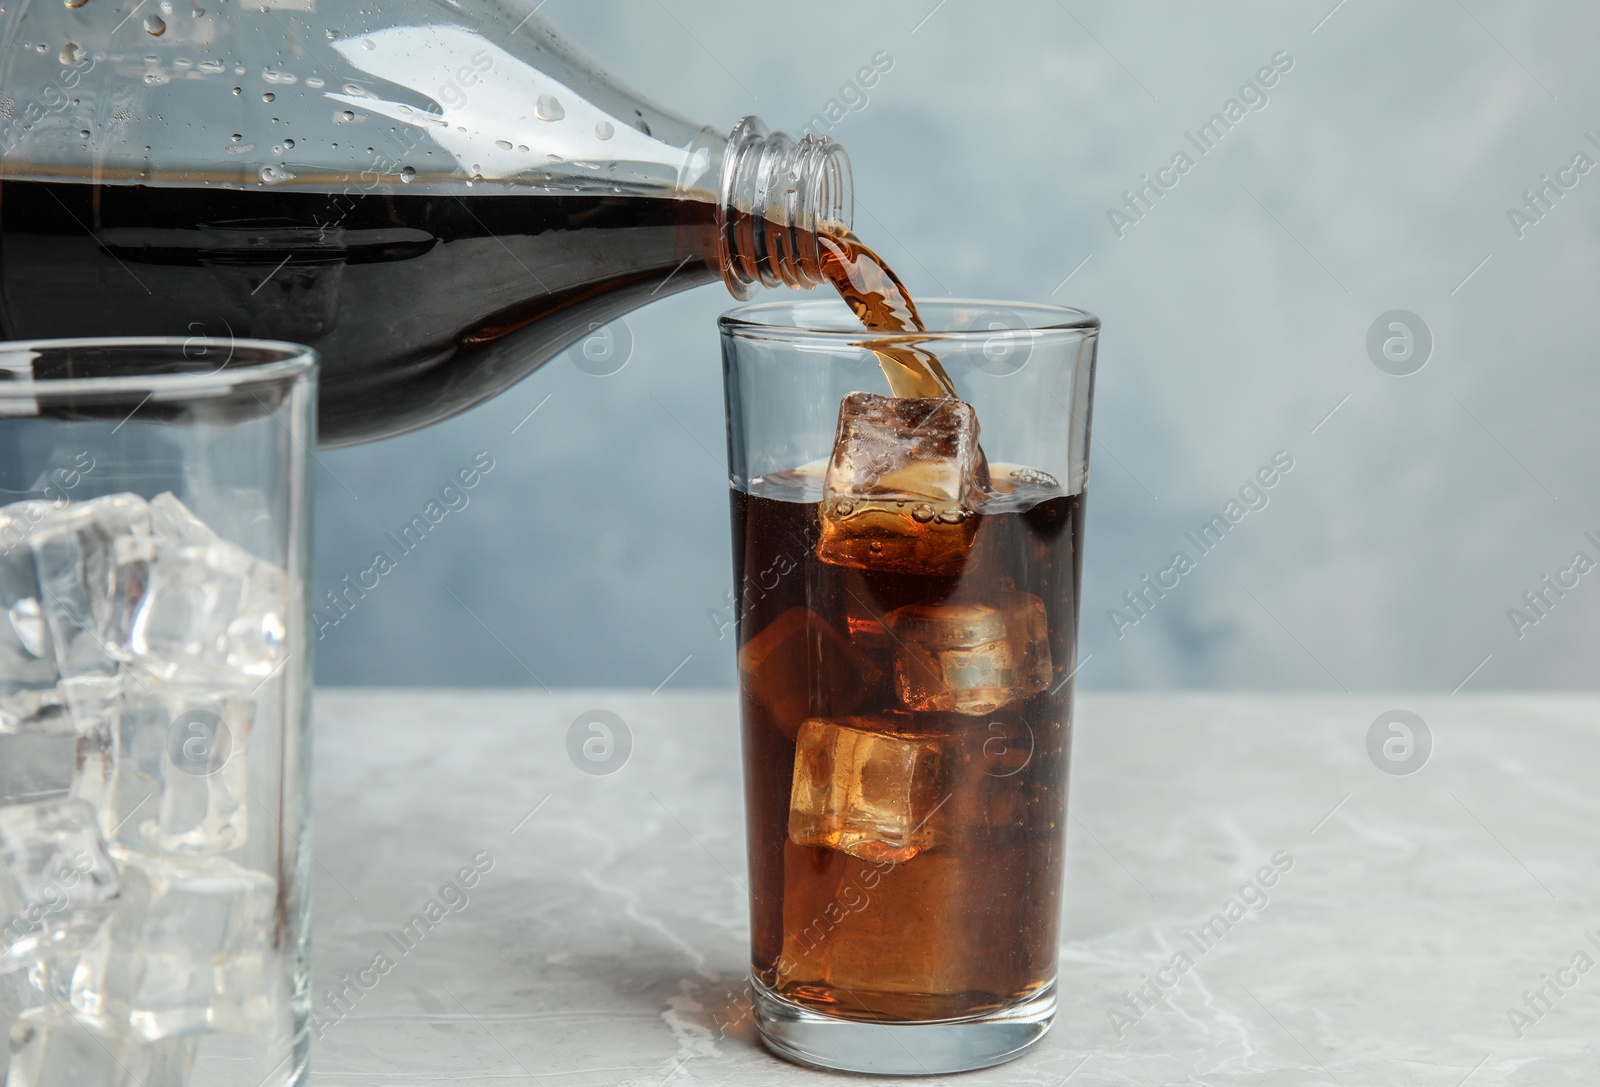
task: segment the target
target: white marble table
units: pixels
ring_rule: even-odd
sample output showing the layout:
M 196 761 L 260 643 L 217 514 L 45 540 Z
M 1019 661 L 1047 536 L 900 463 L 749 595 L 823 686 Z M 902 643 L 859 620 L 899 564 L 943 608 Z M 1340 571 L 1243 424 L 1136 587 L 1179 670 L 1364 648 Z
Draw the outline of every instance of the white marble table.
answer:
M 1216 696 L 1083 697 L 1077 720 L 1059 1018 L 1041 1048 L 1013 1064 L 941 1082 L 1091 1085 L 1572 1085 L 1600 1083 L 1600 972 L 1571 969 L 1581 951 L 1599 965 L 1600 863 L 1600 697 L 1314 697 Z M 820 1084 L 845 1078 L 784 1065 L 759 1048 L 741 991 L 747 935 L 736 714 L 730 693 L 539 693 L 320 691 L 316 702 L 315 957 L 319 1026 L 311 1081 L 318 1086 Z M 1396 707 L 1419 713 L 1434 736 L 1432 759 L 1409 777 L 1380 772 L 1366 748 L 1373 718 Z M 606 777 L 582 773 L 566 753 L 568 726 L 594 708 L 618 713 L 633 734 L 632 758 Z M 1277 854 L 1283 873 L 1256 908 L 1202 952 L 1189 938 Z M 1175 978 L 1154 1006 L 1115 1026 L 1110 1012 L 1147 979 Z M 431 899 L 438 922 L 418 938 L 397 934 Z M 444 890 L 477 860 L 476 887 Z M 1161 972 L 1184 949 L 1195 961 L 1188 973 Z M 1525 1004 L 1525 992 L 1544 984 L 1550 1009 Z

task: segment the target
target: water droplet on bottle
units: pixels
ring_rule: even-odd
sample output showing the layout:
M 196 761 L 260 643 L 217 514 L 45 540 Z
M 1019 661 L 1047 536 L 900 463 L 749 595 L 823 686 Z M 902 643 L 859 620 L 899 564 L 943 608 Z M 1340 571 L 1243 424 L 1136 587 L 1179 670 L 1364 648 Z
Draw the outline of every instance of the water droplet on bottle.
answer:
M 242 92 L 242 88 L 237 86 L 231 89 L 234 96 L 240 96 Z
M 925 524 L 931 522 L 934 518 L 936 512 L 931 505 L 925 503 L 916 505 L 913 509 L 912 514 L 913 518 L 916 522 Z
M 166 31 L 166 23 L 159 15 L 151 14 L 144 19 L 143 23 L 143 27 L 146 32 L 153 36 L 161 36 Z
M 376 49 L 376 43 L 370 38 L 363 38 L 361 42 L 361 47 L 365 50 L 371 51 Z
M 353 121 L 355 117 L 354 113 L 348 109 L 340 113 L 339 118 L 340 122 L 346 122 Z
M 415 179 L 416 173 L 415 169 L 409 166 L 405 166 L 400 173 L 401 179 L 403 183 L 410 183 Z
M 522 153 L 526 153 L 530 150 L 528 146 L 524 144 L 518 144 L 516 148 L 518 152 Z
M 263 166 L 259 173 L 261 180 L 270 182 L 278 180 L 278 173 L 272 166 Z
M 231 137 L 231 142 L 237 143 L 242 140 L 242 134 L 238 133 L 234 133 Z
M 563 108 L 556 97 L 552 95 L 541 95 L 536 98 L 535 113 L 540 120 L 547 121 L 557 121 L 563 119 L 565 115 Z
M 305 84 L 308 88 L 315 89 L 322 89 L 325 85 L 325 81 L 318 77 L 312 76 L 305 79 Z
M 502 140 L 495 141 L 497 147 L 503 150 L 510 151 L 512 148 L 512 144 L 508 141 Z
M 85 129 L 79 131 L 80 138 L 84 139 L 88 139 L 91 134 L 89 130 Z
M 262 98 L 263 102 L 269 103 L 275 100 L 275 94 L 272 92 L 263 92 Z
M 224 68 L 223 62 L 213 59 L 200 62 L 197 69 L 203 72 L 213 74 L 222 72 Z
M 59 60 L 62 65 L 69 66 L 75 63 L 82 56 L 82 50 L 77 44 L 69 41 L 63 45 L 59 55 Z
M 595 133 L 597 138 L 602 141 L 611 139 L 614 134 L 614 126 L 609 122 L 603 120 L 598 122 L 595 127 Z
M 69 9 L 74 9 L 82 7 L 88 0 L 65 0 L 65 6 Z
M 291 138 L 285 138 L 283 141 L 283 146 L 288 149 L 293 149 L 295 146 L 295 141 Z
M 844 499 L 837 502 L 833 510 L 837 516 L 846 517 L 854 512 L 854 504 L 850 500 Z
M 192 10 L 192 17 L 196 19 L 202 18 L 205 14 L 205 10 L 203 7 L 195 6 Z

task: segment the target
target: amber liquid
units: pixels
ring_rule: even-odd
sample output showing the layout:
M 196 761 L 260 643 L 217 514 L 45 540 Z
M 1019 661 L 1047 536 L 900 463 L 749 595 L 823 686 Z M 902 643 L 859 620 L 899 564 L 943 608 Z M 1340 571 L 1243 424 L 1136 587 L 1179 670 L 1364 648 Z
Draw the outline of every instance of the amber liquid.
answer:
M 818 234 L 822 274 L 868 330 L 889 333 L 911 333 L 926 330 L 909 293 L 886 262 L 847 230 Z M 871 343 L 895 397 L 957 397 L 954 386 L 935 354 L 913 344 L 897 344 L 888 338 Z
M 1012 482 L 999 468 L 964 566 L 949 577 L 882 572 L 828 564 L 818 559 L 820 479 L 813 473 L 783 473 L 732 495 L 736 581 L 740 591 L 741 696 L 752 904 L 752 970 L 759 982 L 782 997 L 825 1014 L 879 1022 L 948 1019 L 981 1014 L 1026 999 L 1054 980 L 1069 752 L 1082 516 L 1081 496 L 1063 496 L 1058 488 Z M 806 718 L 874 720 L 912 729 L 940 748 L 937 806 L 925 820 L 930 844 L 908 859 L 866 858 L 832 847 L 796 844 L 790 833 L 798 732 Z M 1007 590 L 1031 594 L 1044 604 L 1051 664 L 1047 687 L 986 715 L 906 711 L 895 681 L 896 655 L 904 649 L 884 618 L 902 605 L 987 599 Z

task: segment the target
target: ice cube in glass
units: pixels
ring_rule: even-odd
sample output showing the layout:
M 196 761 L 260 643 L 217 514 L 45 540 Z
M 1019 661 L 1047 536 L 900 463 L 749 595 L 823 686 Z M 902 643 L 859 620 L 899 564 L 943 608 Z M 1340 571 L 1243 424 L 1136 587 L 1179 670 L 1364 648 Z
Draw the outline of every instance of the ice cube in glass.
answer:
M 906 861 L 936 843 L 938 829 L 932 818 L 946 797 L 941 795 L 942 779 L 939 738 L 907 729 L 908 719 L 846 717 L 835 720 L 816 718 L 806 720 L 799 729 L 793 769 L 788 837 L 798 845 L 828 847 L 868 861 Z
M 976 534 L 976 513 L 982 499 L 983 456 L 978 445 L 979 427 L 972 406 L 960 400 L 940 398 L 895 398 L 857 391 L 843 398 L 833 452 L 824 480 L 824 496 L 818 507 L 822 533 L 815 553 L 825 562 L 858 568 L 910 573 L 953 574 L 961 571 Z
M 0 508 L 0 608 L 5 614 L 0 617 L 0 732 L 43 732 L 70 733 L 74 729 L 59 688 L 54 648 L 40 600 L 39 576 L 31 541 L 35 529 L 55 510 L 52 505 L 38 501 L 25 501 Z
M 121 889 L 118 872 L 106 850 L 92 809 L 87 803 L 70 797 L 0 807 L 0 925 L 0 971 L 13 969 L 49 951 L 63 952 L 85 944 L 108 914 Z
M 779 615 L 742 646 L 737 657 L 742 687 L 787 738 L 794 739 L 802 721 L 813 715 L 848 713 L 884 672 L 833 626 L 805 607 L 796 606 Z
M 184 688 L 131 672 L 130 682 L 106 727 L 93 730 L 80 742 L 82 767 L 74 791 L 96 808 L 105 837 L 118 846 L 142 851 L 194 856 L 225 852 L 244 843 L 248 829 L 248 745 L 257 705 L 248 695 Z
M 115 854 L 122 867 L 124 894 L 115 913 L 85 953 L 73 980 L 72 1003 L 82 1013 L 128 1021 L 137 1033 L 150 1040 L 197 1032 L 255 1033 L 269 1023 L 274 992 L 268 962 L 276 893 L 273 879 L 221 857 L 164 858 L 119 851 Z
M 40 591 L 39 602 L 51 637 L 57 671 L 65 679 L 95 679 L 115 676 L 117 648 L 107 642 L 112 617 L 135 607 L 144 594 L 154 547 L 147 502 L 133 494 L 116 494 L 68 506 L 52 514 L 36 527 L 30 540 L 37 565 Z
M 108 1022 L 73 1014 L 70 1010 L 55 1006 L 29 1009 L 12 1022 L 10 1032 L 10 1076 L 7 1087 L 186 1087 L 194 1059 L 197 1039 L 179 1038 L 157 1042 L 144 1040 Z
M 157 536 L 156 561 L 150 565 L 148 588 L 136 607 L 116 616 L 111 639 L 142 667 L 164 680 L 252 689 L 283 662 L 285 651 L 288 581 L 285 571 L 216 536 L 174 497 L 165 493 L 150 503 Z
M 72 785 L 76 770 L 76 737 L 70 734 L 25 733 L 16 734 L 0 732 L 0 806 L 32 802 L 64 796 Z
M 897 609 L 888 619 L 896 640 L 896 686 L 904 707 L 916 711 L 945 711 L 980 717 L 1047 688 L 1052 672 L 1045 608 L 1039 597 L 1023 592 L 1000 592 L 983 602 L 922 603 Z

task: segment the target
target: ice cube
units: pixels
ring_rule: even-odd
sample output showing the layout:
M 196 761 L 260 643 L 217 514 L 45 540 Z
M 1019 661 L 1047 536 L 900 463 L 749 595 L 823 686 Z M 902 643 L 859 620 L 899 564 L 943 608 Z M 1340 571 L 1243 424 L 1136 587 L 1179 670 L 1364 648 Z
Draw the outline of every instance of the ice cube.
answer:
M 113 619 L 110 641 L 143 667 L 165 680 L 253 689 L 285 659 L 285 619 L 289 605 L 287 574 L 281 569 L 218 537 L 174 497 L 164 493 L 151 502 L 151 517 L 157 537 L 156 560 L 150 567 L 147 591 Z
M 161 545 L 177 546 L 183 545 L 202 546 L 219 542 L 219 536 L 170 492 L 164 492 L 151 499 L 149 505 L 152 529 Z
M 816 549 L 819 558 L 832 564 L 885 571 L 952 574 L 960 572 L 976 534 L 976 510 L 982 498 L 983 457 L 978 444 L 979 427 L 973 408 L 962 400 L 939 398 L 893 398 L 858 392 L 843 398 L 832 457 L 828 465 L 819 512 L 822 534 Z
M 114 1028 L 111 1024 L 76 1015 L 62 1008 L 37 1008 L 23 1013 L 10 1026 L 10 1087 L 183 1087 L 188 1082 L 198 1039 L 182 1037 L 153 1043 Z
M 827 621 L 806 608 L 797 606 L 782 613 L 742 646 L 738 658 L 742 691 L 756 702 L 785 736 L 794 739 L 802 721 L 811 716 L 847 713 L 859 705 L 863 696 L 884 672 Z
M 255 701 L 247 696 L 179 687 L 146 677 L 143 691 L 131 683 L 104 727 L 94 729 L 80 741 L 81 768 L 73 792 L 94 806 L 107 839 L 117 845 L 142 851 L 191 856 L 222 853 L 244 843 L 248 828 L 248 767 L 246 749 L 254 721 Z
M 148 507 L 143 499 L 131 494 L 118 494 L 71 505 L 49 516 L 35 528 L 31 541 L 38 572 L 39 603 L 52 641 L 56 671 L 65 680 L 84 680 L 85 690 L 99 691 L 98 682 L 116 676 L 116 648 L 107 642 L 107 633 L 114 616 L 134 608 L 144 593 L 154 547 Z
M 1045 689 L 1051 679 L 1052 667 L 1044 605 L 1039 598 L 1029 593 L 1001 592 L 985 603 L 915 604 L 895 610 L 888 620 L 897 642 L 895 670 L 897 690 L 904 705 L 910 710 L 954 712 L 978 717 Z
M 117 869 L 108 855 L 89 805 L 78 799 L 63 798 L 0 807 L 0 926 L 0 971 L 21 965 L 49 950 L 64 951 L 84 945 L 104 920 L 121 889 Z
M 950 797 L 943 790 L 940 741 L 934 734 L 910 730 L 909 715 L 879 718 L 807 719 L 799 729 L 794 763 L 788 833 L 795 844 L 833 848 L 868 861 L 905 861 L 937 843 L 937 828 L 932 817 Z
M 33 501 L 13 504 L 0 510 L 0 607 L 6 614 L 0 621 L 0 732 L 15 731 L 69 733 L 73 727 L 65 702 L 56 685 L 58 679 L 52 642 L 41 604 L 38 573 L 30 538 L 36 528 L 54 509 L 46 503 Z
M 117 910 L 84 955 L 73 978 L 72 1003 L 81 1013 L 128 1021 L 137 1033 L 150 1040 L 203 1031 L 254 1033 L 269 1025 L 274 988 L 267 968 L 277 894 L 273 879 L 220 857 L 170 859 L 118 852 L 125 892 Z
M 76 765 L 76 737 L 69 735 L 24 733 L 20 734 L 0 733 L 0 806 L 39 801 L 65 795 L 73 782 Z

